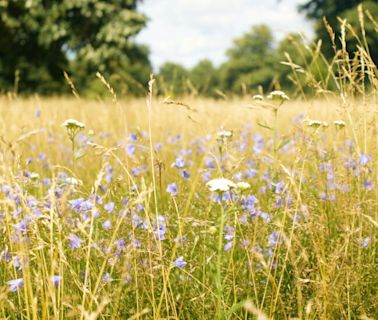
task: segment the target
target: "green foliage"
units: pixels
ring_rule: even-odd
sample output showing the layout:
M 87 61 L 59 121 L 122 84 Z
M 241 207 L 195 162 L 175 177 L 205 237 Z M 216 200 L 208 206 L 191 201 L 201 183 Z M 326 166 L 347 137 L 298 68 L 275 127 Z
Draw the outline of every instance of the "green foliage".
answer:
M 307 17 L 316 21 L 316 34 L 318 38 L 323 39 L 323 51 L 328 58 L 333 57 L 335 53 L 327 30 L 324 26 L 323 17 L 327 18 L 327 21 L 336 34 L 336 43 L 337 49 L 341 47 L 339 40 L 341 30 L 338 18 L 346 19 L 352 26 L 359 38 L 362 34 L 362 30 L 359 19 L 357 8 L 358 4 L 363 4 L 363 11 L 368 10 L 373 18 L 378 16 L 378 5 L 376 1 L 348 0 L 310 0 L 299 8 L 306 13 Z M 378 43 L 376 23 L 365 16 L 364 28 L 367 36 L 367 45 L 369 46 L 372 59 L 376 62 L 378 61 Z M 352 54 L 356 51 L 359 40 L 349 31 L 347 33 L 348 51 Z
M 227 53 L 229 60 L 220 67 L 220 77 L 224 90 L 231 90 L 234 92 L 241 92 L 243 86 L 249 88 L 257 87 L 260 84 L 265 90 L 270 87 L 275 76 L 275 68 L 278 62 L 277 57 L 273 48 L 273 36 L 271 30 L 265 25 L 255 26 L 247 33 L 234 41 L 234 45 Z
M 106 70 L 109 75 L 116 75 L 127 84 L 127 91 L 136 91 L 130 87 L 133 80 L 140 82 L 151 69 L 146 48 L 140 47 L 134 43 L 134 38 L 146 24 L 146 16 L 136 11 L 139 0 L 114 0 L 110 1 L 96 0 L 68 0 L 60 1 L 38 0 L 21 1 L 13 0 L 1 0 L 0 5 L 0 54 L 2 58 L 0 65 L 2 81 L 5 85 L 2 89 L 8 90 L 12 89 L 15 79 L 15 71 L 19 72 L 20 82 L 20 92 L 36 92 L 47 93 L 68 91 L 63 84 L 63 71 L 77 71 L 78 82 L 86 87 L 89 78 L 94 77 L 94 73 L 99 70 Z M 141 76 L 135 80 L 136 74 Z M 141 90 L 137 88 L 136 93 Z
M 184 67 L 178 64 L 171 62 L 167 62 L 160 67 L 159 76 L 159 87 L 165 95 L 171 95 L 175 96 L 180 95 L 187 92 L 187 81 L 189 73 Z
M 199 94 L 208 96 L 214 94 L 214 90 L 218 85 L 219 80 L 218 79 L 217 69 L 214 66 L 210 60 L 205 59 L 200 61 L 197 65 L 193 67 L 189 74 L 189 79 L 191 83 Z
M 235 39 L 233 45 L 227 52 L 228 60 L 217 68 L 208 60 L 202 60 L 189 71 L 179 64 L 166 62 L 160 69 L 158 76 L 160 90 L 163 94 L 176 96 L 191 93 L 209 96 L 217 96 L 217 90 L 227 93 L 238 94 L 243 94 L 257 92 L 260 86 L 265 91 L 275 88 L 293 89 L 293 82 L 288 78 L 291 71 L 289 66 L 279 64 L 282 61 L 286 61 L 285 52 L 289 53 L 292 60 L 301 64 L 305 62 L 305 58 L 303 55 L 304 42 L 300 37 L 291 35 L 282 41 L 277 48 L 274 44 L 274 39 L 271 29 L 265 25 L 259 25 L 251 27 L 251 30 L 239 38 Z

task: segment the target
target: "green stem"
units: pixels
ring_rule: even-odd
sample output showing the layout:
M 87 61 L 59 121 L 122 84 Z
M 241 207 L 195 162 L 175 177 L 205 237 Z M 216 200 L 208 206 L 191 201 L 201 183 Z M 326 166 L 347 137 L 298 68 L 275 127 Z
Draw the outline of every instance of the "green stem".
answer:
M 72 157 L 73 171 L 75 171 L 75 143 L 74 138 L 75 137 L 71 138 L 72 148 Z
M 216 279 L 217 293 L 218 299 L 217 306 L 216 319 L 222 319 L 223 310 L 222 305 L 223 299 L 223 295 L 222 272 L 222 265 L 223 243 L 223 234 L 224 230 L 225 214 L 224 208 L 222 202 L 221 204 L 221 212 L 219 228 L 218 248 L 217 263 L 217 270 Z M 221 200 L 222 198 L 222 193 L 219 193 L 219 196 Z

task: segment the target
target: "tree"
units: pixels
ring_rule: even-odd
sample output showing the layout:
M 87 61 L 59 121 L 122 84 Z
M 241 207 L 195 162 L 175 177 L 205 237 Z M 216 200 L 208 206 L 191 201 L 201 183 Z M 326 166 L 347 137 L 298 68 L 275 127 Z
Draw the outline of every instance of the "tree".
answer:
M 165 62 L 160 68 L 158 76 L 159 84 L 159 88 L 165 95 L 169 95 L 178 96 L 187 93 L 187 82 L 189 73 L 182 65 L 171 62 Z
M 24 92 L 37 92 L 47 93 L 63 91 L 63 70 L 70 71 L 70 67 L 80 65 L 83 70 L 79 71 L 76 78 L 80 84 L 86 85 L 89 77 L 95 78 L 94 72 L 98 70 L 107 71 L 108 75 L 118 75 L 121 80 L 134 79 L 139 73 L 140 67 L 133 70 L 138 63 L 143 64 L 143 74 L 148 74 L 147 70 L 151 69 L 146 49 L 135 44 L 134 37 L 146 26 L 146 17 L 137 11 L 137 5 L 141 0 L 73 0 L 56 1 L 50 0 L 30 0 L 26 1 L 12 0 L 1 0 L 0 5 L 0 53 L 1 57 L 0 68 L 2 83 L 5 83 L 5 89 L 9 90 L 13 85 L 16 71 L 20 74 L 20 89 Z M 76 72 L 71 70 L 74 77 Z
M 350 0 L 310 0 L 299 7 L 300 11 L 305 12 L 308 18 L 316 22 L 316 33 L 319 38 L 324 39 L 323 44 L 323 50 L 326 55 L 331 57 L 335 54 L 327 31 L 323 23 L 323 17 L 325 17 L 332 28 L 335 31 L 337 44 L 339 45 L 338 40 L 340 33 L 340 24 L 337 17 L 346 18 L 361 35 L 361 29 L 358 16 L 357 7 L 361 2 L 365 10 L 368 9 L 373 18 L 378 16 L 378 5 L 376 1 Z M 367 33 L 368 43 L 371 50 L 372 57 L 377 64 L 378 61 L 378 54 L 377 50 L 378 44 L 378 38 L 376 29 L 373 22 L 369 19 L 365 17 L 365 29 Z M 356 50 L 357 41 L 350 33 L 347 35 L 348 41 L 348 49 L 351 53 Z
M 232 90 L 235 92 L 241 92 L 242 88 L 255 88 L 260 85 L 267 90 L 273 83 L 275 76 L 275 69 L 278 63 L 277 57 L 273 45 L 273 36 L 271 31 L 268 26 L 264 25 L 255 26 L 248 32 L 234 41 L 234 46 L 227 51 L 228 61 L 221 66 L 220 71 L 220 78 L 224 90 Z
M 191 83 L 200 94 L 207 95 L 212 95 L 214 90 L 218 84 L 217 70 L 213 65 L 211 61 L 207 59 L 199 61 L 197 65 L 192 68 L 189 73 L 189 79 Z
M 289 59 L 293 63 L 300 66 L 305 66 L 310 58 L 305 48 L 305 44 L 303 38 L 298 34 L 288 34 L 279 44 L 277 50 L 277 55 L 280 62 L 291 62 L 287 60 Z M 286 89 L 294 89 L 295 86 L 292 80 L 293 75 L 293 71 L 291 67 L 287 65 L 280 63 L 277 68 L 278 73 L 279 77 L 279 82 L 282 87 Z M 298 72 L 294 78 L 294 80 L 297 84 L 298 81 Z

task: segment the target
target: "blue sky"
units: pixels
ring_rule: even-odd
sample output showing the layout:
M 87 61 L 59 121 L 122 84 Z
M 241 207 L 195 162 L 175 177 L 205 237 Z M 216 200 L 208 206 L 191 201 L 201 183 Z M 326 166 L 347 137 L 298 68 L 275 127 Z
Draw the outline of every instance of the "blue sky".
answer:
M 304 0 L 170 0 L 145 0 L 139 9 L 148 16 L 150 20 L 146 29 L 141 32 L 137 39 L 139 42 L 148 44 L 151 50 L 151 59 L 155 70 L 166 61 L 173 61 L 192 68 L 200 59 L 208 58 L 218 65 L 225 60 L 225 52 L 232 44 L 232 40 L 249 30 L 252 25 L 264 23 L 271 27 L 277 40 L 282 39 L 288 32 L 301 32 L 308 36 L 312 35 L 312 28 L 310 23 L 306 21 L 303 15 L 297 12 L 297 6 Z

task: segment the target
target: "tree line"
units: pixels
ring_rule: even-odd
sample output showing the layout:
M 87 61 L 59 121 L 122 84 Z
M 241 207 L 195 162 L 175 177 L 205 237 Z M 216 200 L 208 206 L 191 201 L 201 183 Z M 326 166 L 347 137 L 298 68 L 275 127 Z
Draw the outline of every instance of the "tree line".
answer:
M 152 70 L 148 46 L 136 43 L 135 38 L 148 22 L 148 18 L 137 9 L 141 0 L 21 0 L 0 0 L 0 92 L 10 92 L 26 94 L 66 94 L 71 90 L 63 75 L 65 71 L 76 90 L 83 96 L 97 96 L 106 94 L 107 89 L 95 75 L 99 71 L 119 95 L 144 95 L 146 91 L 146 83 Z M 319 60 L 314 64 L 311 46 L 298 35 L 289 35 L 277 44 L 269 27 L 265 25 L 258 25 L 251 28 L 247 33 L 236 39 L 226 53 L 227 59 L 221 66 L 214 66 L 210 60 L 203 60 L 191 69 L 187 69 L 180 65 L 172 62 L 167 62 L 160 67 L 157 75 L 158 85 L 161 94 L 176 96 L 184 94 L 198 94 L 210 96 L 218 96 L 230 93 L 237 94 L 275 89 L 292 90 L 300 82 L 316 81 L 328 67 Z M 297 8 L 306 14 L 307 18 L 315 22 L 316 37 L 322 39 L 321 53 L 326 57 L 331 58 L 340 45 L 340 19 L 345 18 L 353 27 L 346 35 L 351 56 L 358 46 L 368 44 L 370 54 L 376 63 L 378 59 L 378 25 L 374 18 L 378 16 L 378 4 L 376 0 L 310 0 Z M 289 64 L 281 64 L 282 61 L 292 61 L 292 65 L 313 67 L 314 79 L 309 79 L 299 73 L 294 79 Z M 355 8 L 362 2 L 365 11 L 363 24 L 367 35 L 361 40 L 356 40 L 353 33 L 361 33 L 361 17 Z M 335 34 L 334 41 L 330 41 L 329 26 L 333 29 Z M 325 20 L 329 28 L 324 27 Z

